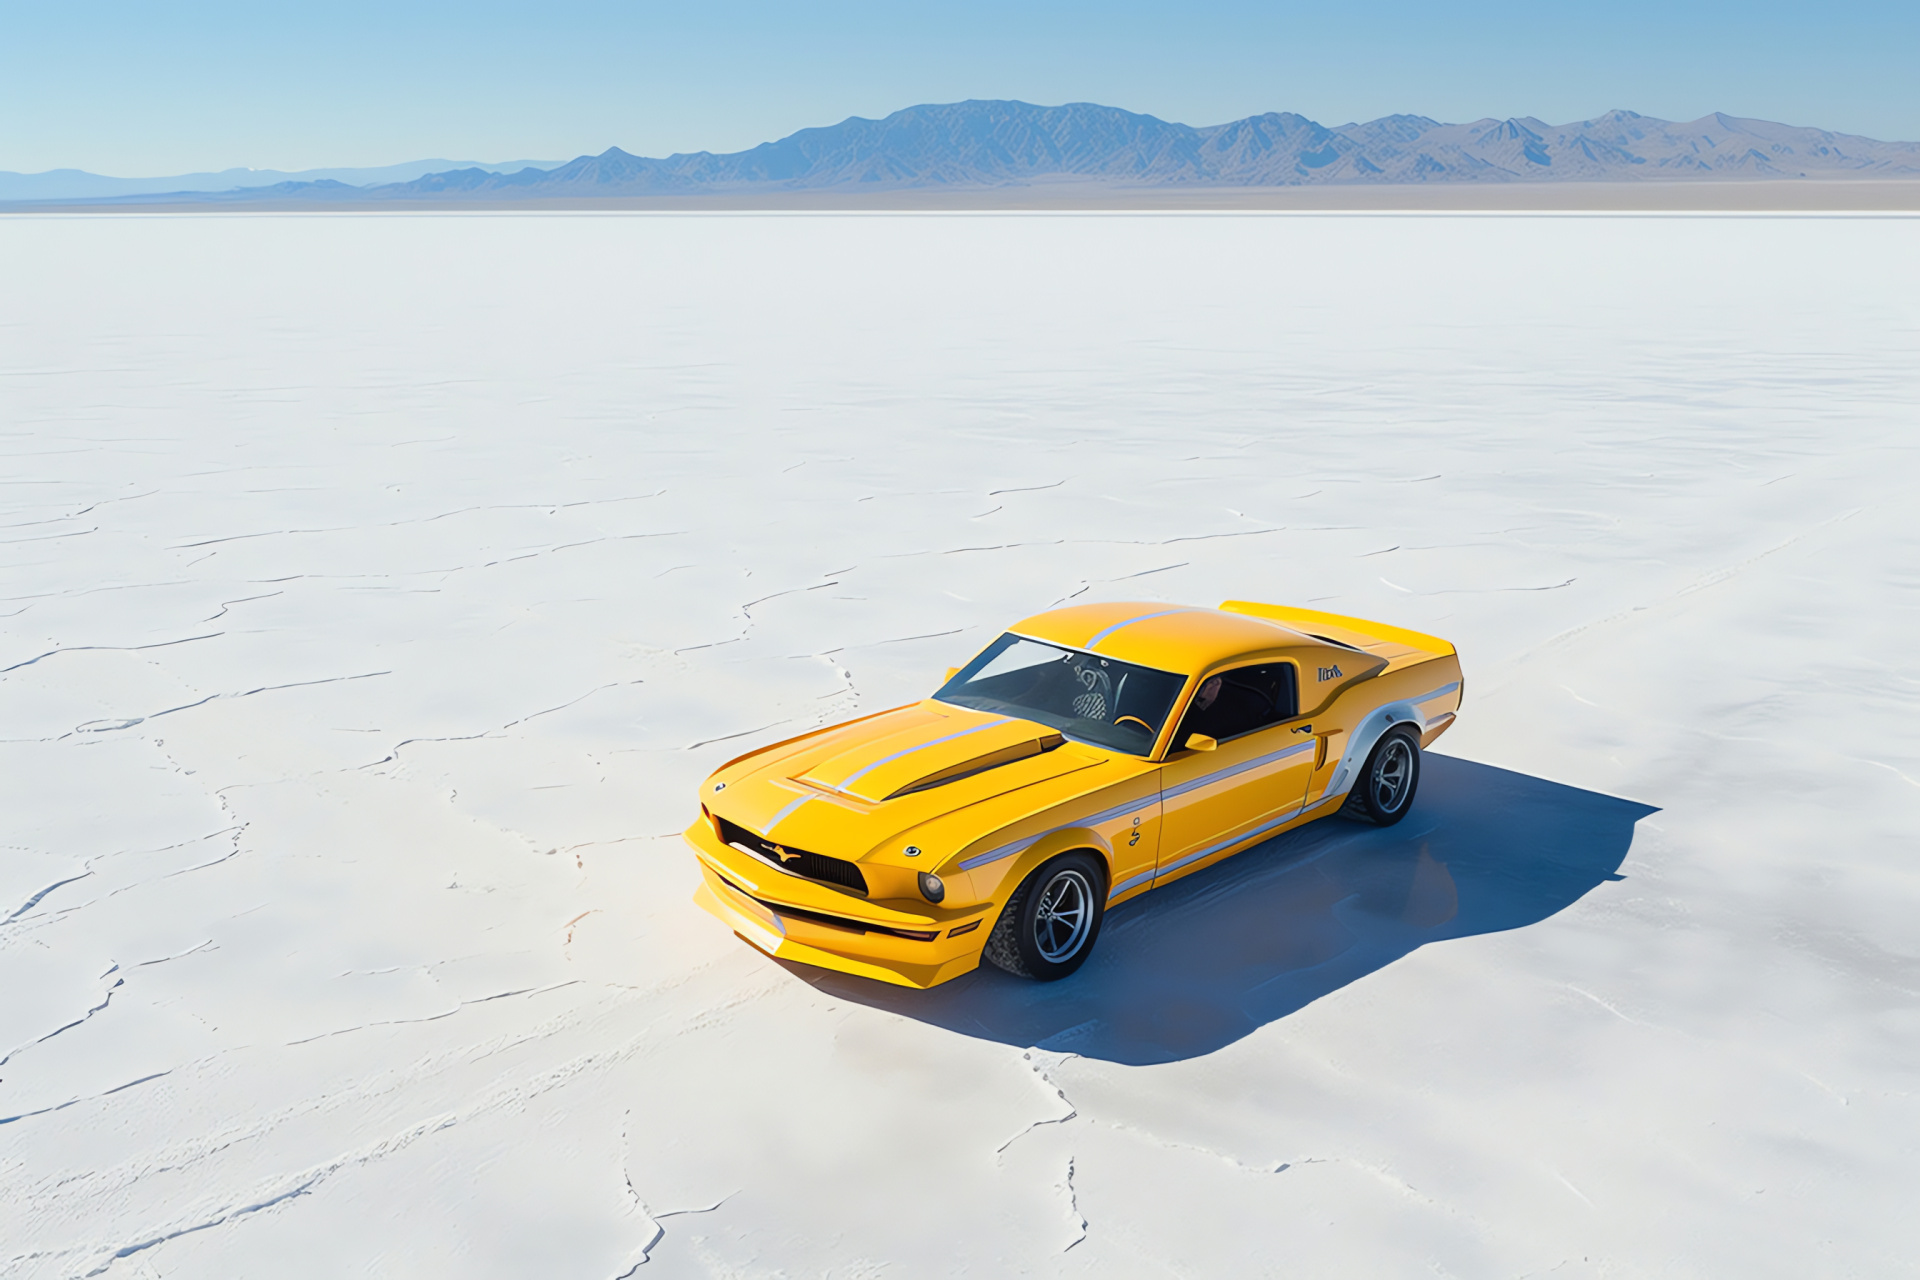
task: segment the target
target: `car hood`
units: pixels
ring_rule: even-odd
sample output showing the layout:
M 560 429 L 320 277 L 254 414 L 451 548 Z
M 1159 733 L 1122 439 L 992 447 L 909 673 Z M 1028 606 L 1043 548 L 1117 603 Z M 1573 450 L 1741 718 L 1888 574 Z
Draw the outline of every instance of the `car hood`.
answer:
M 770 840 L 843 858 L 859 858 L 918 825 L 1022 788 L 1102 764 L 1106 753 L 1066 743 L 1060 732 L 1036 723 L 928 700 L 809 736 L 744 759 L 717 772 L 703 791 L 703 801 L 718 815 Z

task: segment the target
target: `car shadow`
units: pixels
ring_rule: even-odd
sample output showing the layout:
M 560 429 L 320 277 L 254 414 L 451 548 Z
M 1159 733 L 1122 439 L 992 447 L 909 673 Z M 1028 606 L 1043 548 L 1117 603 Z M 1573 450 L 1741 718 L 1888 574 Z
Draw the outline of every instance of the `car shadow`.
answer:
M 976 1037 L 1136 1065 L 1174 1061 L 1210 1053 L 1432 942 L 1523 927 L 1547 919 L 1618 874 L 1640 819 L 1658 810 L 1646 805 L 1448 756 L 1428 755 L 1415 807 L 1398 826 L 1381 829 L 1330 818 L 1284 834 L 1214 867 L 1115 908 L 1107 917 L 1095 953 L 1075 976 L 1050 984 L 1018 979 L 990 966 L 921 992 L 797 964 L 786 967 L 823 992 Z

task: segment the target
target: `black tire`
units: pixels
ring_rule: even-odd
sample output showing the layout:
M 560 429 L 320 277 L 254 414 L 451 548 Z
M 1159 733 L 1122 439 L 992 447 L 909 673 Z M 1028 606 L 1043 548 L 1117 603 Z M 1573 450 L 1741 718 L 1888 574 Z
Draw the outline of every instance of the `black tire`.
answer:
M 1006 903 L 983 950 L 986 960 L 1011 973 L 1043 982 L 1066 978 L 1082 965 L 1095 944 L 1103 918 L 1106 893 L 1104 869 L 1098 859 L 1085 852 L 1069 852 L 1047 861 L 1024 881 Z
M 1408 726 L 1397 726 L 1383 735 L 1370 754 L 1362 771 L 1340 813 L 1344 817 L 1381 826 L 1390 826 L 1400 821 L 1412 807 L 1420 776 L 1420 746 L 1416 734 Z

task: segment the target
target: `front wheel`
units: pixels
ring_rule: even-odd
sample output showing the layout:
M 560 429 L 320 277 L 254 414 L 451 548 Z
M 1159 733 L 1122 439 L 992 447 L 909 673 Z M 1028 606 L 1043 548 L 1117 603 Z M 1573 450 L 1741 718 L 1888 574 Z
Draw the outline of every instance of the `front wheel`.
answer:
M 1417 739 L 1409 728 L 1401 726 L 1388 731 L 1374 747 L 1341 812 L 1342 816 L 1383 826 L 1393 825 L 1402 819 L 1410 808 L 1418 785 L 1420 769 L 1420 751 Z
M 1017 975 L 1051 982 L 1076 972 L 1093 948 L 1104 913 L 1104 876 L 1097 860 L 1087 853 L 1066 853 L 1045 863 L 1023 882 L 1002 910 L 984 950 L 985 957 L 999 967 Z

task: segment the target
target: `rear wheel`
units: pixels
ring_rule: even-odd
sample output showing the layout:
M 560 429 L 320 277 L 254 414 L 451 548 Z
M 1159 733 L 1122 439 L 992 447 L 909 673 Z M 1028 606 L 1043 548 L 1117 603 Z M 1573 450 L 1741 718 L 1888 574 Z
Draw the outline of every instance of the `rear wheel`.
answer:
M 985 957 L 999 967 L 1018 975 L 1048 982 L 1068 976 L 1080 967 L 1095 944 L 1104 912 L 1104 875 L 1098 860 L 1085 852 L 1066 853 L 1045 863 L 1023 882 L 1002 910 L 984 950 Z
M 1341 811 L 1342 816 L 1383 826 L 1393 825 L 1402 819 L 1410 808 L 1418 785 L 1420 769 L 1420 751 L 1418 741 L 1411 729 L 1401 725 L 1384 734 L 1370 754 L 1360 776 Z

